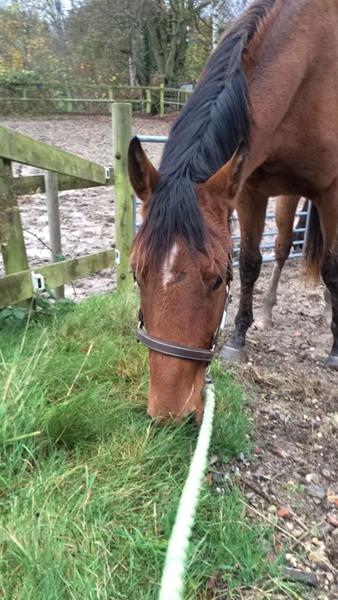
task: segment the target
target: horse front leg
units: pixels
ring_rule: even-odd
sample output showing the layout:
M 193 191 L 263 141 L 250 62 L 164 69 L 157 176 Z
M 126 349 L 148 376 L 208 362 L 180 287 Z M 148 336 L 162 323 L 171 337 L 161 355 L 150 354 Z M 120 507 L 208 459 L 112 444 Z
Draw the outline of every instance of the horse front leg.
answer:
M 275 213 L 276 224 L 278 233 L 275 242 L 275 263 L 267 292 L 264 296 L 262 310 L 260 318 L 255 320 L 255 324 L 259 329 L 264 330 L 271 328 L 273 326 L 272 311 L 277 302 L 277 290 L 282 270 L 290 252 L 293 242 L 293 228 L 294 218 L 300 197 L 298 196 L 281 196 L 277 199 Z
M 338 370 L 338 243 L 337 246 L 331 251 L 325 254 L 324 257 L 321 270 L 323 279 L 330 293 L 331 297 L 332 318 L 331 325 L 331 329 L 333 337 L 333 345 L 327 361 L 327 366 Z
M 222 347 L 221 356 L 224 360 L 231 362 L 243 362 L 246 358 L 245 347 L 247 330 L 253 322 L 253 297 L 254 285 L 259 275 L 262 261 L 260 249 L 260 244 L 264 228 L 266 211 L 268 199 L 267 197 L 247 189 L 241 194 L 236 208 L 239 220 L 241 237 L 240 260 L 240 278 L 241 286 L 239 308 L 235 321 L 235 330 L 229 341 Z

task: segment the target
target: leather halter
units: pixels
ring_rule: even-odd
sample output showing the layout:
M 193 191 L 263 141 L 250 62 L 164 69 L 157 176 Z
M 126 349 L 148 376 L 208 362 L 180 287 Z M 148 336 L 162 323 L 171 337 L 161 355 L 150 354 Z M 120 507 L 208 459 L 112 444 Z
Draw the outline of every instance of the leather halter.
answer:
M 142 343 L 151 350 L 155 351 L 162 354 L 177 358 L 202 362 L 210 363 L 214 357 L 215 353 L 215 350 L 219 335 L 224 328 L 227 314 L 227 310 L 230 298 L 230 284 L 229 281 L 226 285 L 224 306 L 221 320 L 213 336 L 211 349 L 204 349 L 172 343 L 155 338 L 144 331 L 144 323 L 142 311 L 140 309 L 139 318 L 139 322 L 136 334 L 138 341 Z

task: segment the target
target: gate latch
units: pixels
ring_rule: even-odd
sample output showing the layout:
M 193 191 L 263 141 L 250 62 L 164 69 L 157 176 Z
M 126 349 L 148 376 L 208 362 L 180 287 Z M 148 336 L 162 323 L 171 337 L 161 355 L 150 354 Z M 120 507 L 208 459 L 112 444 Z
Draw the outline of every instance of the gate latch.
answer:
M 120 252 L 116 247 L 115 249 L 115 263 L 118 265 L 120 265 Z
M 32 275 L 32 284 L 34 292 L 41 292 L 45 291 L 45 281 L 43 275 L 40 274 L 33 271 L 31 275 Z

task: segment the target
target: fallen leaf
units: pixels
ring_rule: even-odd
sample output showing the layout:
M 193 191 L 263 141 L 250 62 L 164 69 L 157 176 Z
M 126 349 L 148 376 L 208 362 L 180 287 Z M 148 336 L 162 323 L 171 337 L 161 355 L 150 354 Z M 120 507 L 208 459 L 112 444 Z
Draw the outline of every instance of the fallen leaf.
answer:
M 273 450 L 274 454 L 282 458 L 288 457 L 287 456 L 287 454 L 283 449 L 279 447 L 274 447 Z
M 292 518 L 292 514 L 291 513 L 287 508 L 281 507 L 277 512 L 277 516 L 282 519 L 290 519 Z
M 338 519 L 335 515 L 329 514 L 327 516 L 327 520 L 329 524 L 333 526 L 334 528 L 338 528 Z
M 327 499 L 329 503 L 336 504 L 337 507 L 338 505 L 338 498 L 336 494 L 334 492 L 328 491 L 327 495 Z

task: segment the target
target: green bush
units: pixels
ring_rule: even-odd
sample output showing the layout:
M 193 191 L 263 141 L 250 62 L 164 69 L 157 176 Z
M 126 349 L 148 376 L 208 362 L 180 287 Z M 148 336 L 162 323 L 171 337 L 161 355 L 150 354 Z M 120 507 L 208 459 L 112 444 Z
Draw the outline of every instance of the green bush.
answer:
M 0 85 L 10 88 L 13 88 L 27 85 L 31 85 L 39 82 L 39 78 L 35 72 L 26 70 L 21 70 L 19 71 L 15 70 L 11 70 L 4 73 L 0 74 Z

